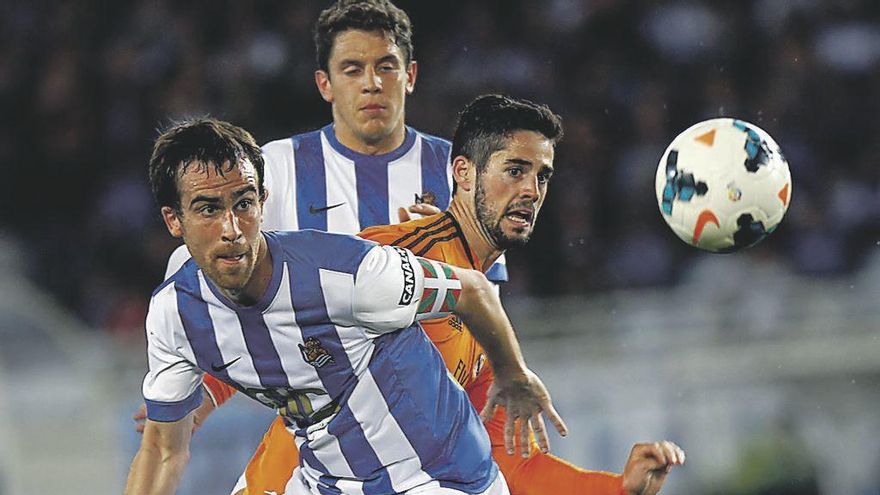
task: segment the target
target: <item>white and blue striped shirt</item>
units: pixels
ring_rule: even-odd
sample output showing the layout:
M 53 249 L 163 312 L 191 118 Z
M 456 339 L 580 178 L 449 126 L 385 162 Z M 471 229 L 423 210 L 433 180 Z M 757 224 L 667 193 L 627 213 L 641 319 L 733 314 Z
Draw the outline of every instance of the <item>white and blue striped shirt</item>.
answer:
M 147 320 L 149 371 L 142 386 L 151 421 L 178 421 L 199 405 L 202 395 L 199 385 L 206 371 L 266 405 L 277 409 L 288 423 L 300 450 L 303 475 L 321 494 L 358 493 L 397 493 L 421 486 L 441 486 L 479 494 L 495 479 L 498 469 L 491 457 L 488 437 L 464 391 L 451 378 L 438 351 L 414 322 L 425 279 L 414 255 L 400 248 L 384 247 L 352 236 L 308 231 L 264 233 L 272 259 L 273 274 L 266 293 L 254 306 L 242 307 L 227 299 L 191 259 L 154 292 Z
M 270 142 L 263 146 L 265 164 L 264 183 L 269 195 L 264 207 L 262 230 L 290 230 L 311 229 L 355 235 L 368 227 L 398 223 L 398 209 L 408 207 L 429 193 L 434 196 L 434 205 L 444 211 L 449 205 L 451 196 L 450 141 L 407 128 L 404 143 L 392 152 L 380 155 L 366 155 L 351 150 L 338 142 L 331 123 L 321 129 Z M 508 281 L 504 255 L 485 274 L 494 282 Z M 190 255 L 182 245 L 172 256 L 166 274 L 166 278 L 176 271 Z

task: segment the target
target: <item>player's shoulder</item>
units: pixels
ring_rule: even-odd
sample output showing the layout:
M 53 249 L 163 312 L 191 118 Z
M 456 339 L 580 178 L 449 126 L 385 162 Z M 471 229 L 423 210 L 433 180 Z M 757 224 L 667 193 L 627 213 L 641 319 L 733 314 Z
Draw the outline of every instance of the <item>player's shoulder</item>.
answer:
M 438 155 L 448 156 L 451 150 L 451 142 L 444 138 L 417 130 L 418 129 L 413 129 L 421 139 L 423 149 L 426 148 L 436 151 Z
M 421 131 L 417 129 L 413 129 L 417 134 L 419 136 L 422 138 L 423 142 L 442 147 L 451 148 L 451 143 L 448 139 L 444 138 L 425 132 Z
M 270 141 L 262 146 L 262 150 L 264 155 L 269 158 L 284 157 L 291 156 L 291 152 L 294 152 L 305 142 L 313 140 L 320 140 L 320 135 L 323 129 L 317 129 Z
M 439 214 L 423 217 L 396 224 L 372 226 L 360 232 L 357 236 L 385 245 L 396 245 L 398 240 L 407 236 L 414 232 L 427 231 L 433 226 L 448 222 L 447 216 L 444 212 Z
M 305 229 L 294 231 L 278 231 L 264 232 L 273 254 L 281 255 L 283 261 L 308 264 L 314 266 L 345 271 L 355 270 L 365 256 L 377 244 L 372 241 L 348 234 L 334 233 L 311 229 Z
M 464 243 L 460 242 L 461 232 L 455 220 L 450 213 L 446 212 L 413 220 L 395 225 L 378 227 L 367 229 L 359 235 L 384 245 L 392 245 L 407 248 L 417 255 L 444 261 L 449 257 L 459 258 L 458 252 L 462 251 L 466 259 L 468 254 L 464 252 Z
M 175 272 L 171 274 L 153 291 L 151 296 L 153 300 L 163 300 L 169 297 L 174 297 L 177 291 L 194 291 L 193 283 L 196 278 L 196 272 L 200 269 L 192 258 L 187 258 L 179 267 Z

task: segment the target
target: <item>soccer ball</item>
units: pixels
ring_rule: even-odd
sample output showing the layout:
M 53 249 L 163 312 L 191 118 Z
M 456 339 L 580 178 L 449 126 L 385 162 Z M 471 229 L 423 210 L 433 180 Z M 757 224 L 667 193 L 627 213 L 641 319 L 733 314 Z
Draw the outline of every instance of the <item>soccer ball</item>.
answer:
M 788 165 L 777 144 L 765 131 L 750 123 L 728 118 L 717 118 L 695 124 L 676 137 L 663 154 L 657 170 L 655 184 L 658 203 L 663 218 L 679 238 L 691 245 L 712 252 L 734 252 L 756 244 L 776 229 L 788 208 L 791 196 L 791 179 Z

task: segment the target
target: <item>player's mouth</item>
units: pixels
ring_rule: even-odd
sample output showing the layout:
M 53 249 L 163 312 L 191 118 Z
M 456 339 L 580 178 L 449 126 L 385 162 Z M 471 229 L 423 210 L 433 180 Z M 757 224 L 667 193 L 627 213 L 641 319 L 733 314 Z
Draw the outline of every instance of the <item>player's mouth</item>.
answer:
M 527 208 L 514 208 L 509 210 L 505 213 L 504 218 L 516 226 L 524 228 L 531 226 L 534 219 L 534 210 Z
M 228 265 L 233 266 L 243 262 L 243 261 L 247 255 L 247 252 L 239 254 L 223 254 L 216 256 L 219 262 L 224 265 Z
M 373 103 L 362 106 L 360 109 L 362 111 L 369 115 L 378 115 L 386 111 L 387 108 L 383 105 Z

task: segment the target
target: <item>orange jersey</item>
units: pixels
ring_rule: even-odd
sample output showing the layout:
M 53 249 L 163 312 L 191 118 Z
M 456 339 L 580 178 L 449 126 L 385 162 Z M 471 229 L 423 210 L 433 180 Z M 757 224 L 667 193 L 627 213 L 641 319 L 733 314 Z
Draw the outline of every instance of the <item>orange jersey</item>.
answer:
M 620 476 L 612 473 L 583 470 L 551 455 L 541 453 L 532 438 L 532 455 L 527 459 L 506 453 L 503 437 L 505 417 L 500 409 L 486 426 L 492 445 L 493 455 L 507 481 L 512 495 L 531 495 L 548 494 L 563 495 L 586 494 L 618 495 L 622 492 Z M 371 227 L 363 231 L 359 236 L 380 243 L 400 246 L 413 251 L 416 255 L 464 268 L 481 269 L 457 222 L 451 214 L 444 213 L 395 225 Z M 483 349 L 459 318 L 453 315 L 446 318 L 420 322 L 425 332 L 439 350 L 451 374 L 466 390 L 477 411 L 481 411 L 487 400 L 487 392 L 493 381 L 492 371 Z M 285 486 L 298 462 L 298 453 L 293 439 L 279 417 L 272 424 L 247 467 L 245 474 L 248 488 L 242 494 L 284 493 Z M 235 390 L 206 375 L 206 385 L 215 399 L 225 400 Z

